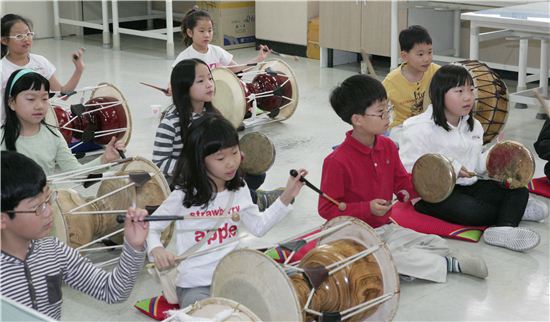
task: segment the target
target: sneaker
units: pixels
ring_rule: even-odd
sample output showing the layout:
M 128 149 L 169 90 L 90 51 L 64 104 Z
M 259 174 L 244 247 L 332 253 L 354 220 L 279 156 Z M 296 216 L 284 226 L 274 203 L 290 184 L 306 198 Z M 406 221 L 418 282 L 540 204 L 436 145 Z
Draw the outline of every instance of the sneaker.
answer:
M 257 204 L 260 211 L 264 211 L 272 204 L 276 201 L 283 192 L 285 188 L 277 188 L 277 189 L 269 191 L 261 190 L 260 189 L 256 190 L 257 198 Z
M 244 131 L 245 130 L 245 126 L 244 122 L 241 122 L 237 129 L 238 132 Z
M 544 201 L 538 200 L 534 198 L 529 198 L 525 211 L 523 215 L 522 220 L 529 221 L 534 221 L 538 222 L 543 220 L 548 217 L 548 207 Z
M 517 227 L 491 227 L 486 229 L 483 236 L 485 243 L 510 249 L 516 251 L 527 251 L 537 246 L 540 242 L 540 235 L 533 231 L 525 228 Z
M 488 270 L 485 261 L 480 257 L 467 252 L 459 251 L 461 252 L 456 252 L 452 254 L 458 261 L 461 273 L 484 279 L 488 276 Z

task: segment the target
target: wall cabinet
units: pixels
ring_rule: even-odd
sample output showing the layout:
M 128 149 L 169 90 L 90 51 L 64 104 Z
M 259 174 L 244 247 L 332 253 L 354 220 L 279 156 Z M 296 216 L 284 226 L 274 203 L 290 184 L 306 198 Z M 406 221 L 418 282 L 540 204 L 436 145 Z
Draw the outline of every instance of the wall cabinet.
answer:
M 355 52 L 361 52 L 362 50 L 370 54 L 385 56 L 390 56 L 391 23 L 390 10 L 391 4 L 388 0 L 383 2 L 377 1 L 322 1 L 319 6 L 320 22 L 320 47 Z M 406 28 L 407 24 L 407 10 L 406 5 L 399 3 L 399 19 L 398 30 Z

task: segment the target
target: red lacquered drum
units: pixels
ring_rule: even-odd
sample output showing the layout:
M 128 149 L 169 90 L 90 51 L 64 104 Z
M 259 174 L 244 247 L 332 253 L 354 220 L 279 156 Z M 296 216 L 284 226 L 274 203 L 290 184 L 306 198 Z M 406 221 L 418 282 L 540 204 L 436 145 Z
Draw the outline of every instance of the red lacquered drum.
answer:
M 213 104 L 236 128 L 241 124 L 247 111 L 251 111 L 253 115 L 257 114 L 252 108 L 255 104 L 260 110 L 268 113 L 263 114 L 272 120 L 279 121 L 289 118 L 294 112 L 297 106 L 298 98 L 298 89 L 294 74 L 289 65 L 279 59 L 260 63 L 254 68 L 239 74 L 241 79 L 227 68 L 223 67 L 213 69 L 212 73 L 216 86 L 216 91 L 213 100 Z

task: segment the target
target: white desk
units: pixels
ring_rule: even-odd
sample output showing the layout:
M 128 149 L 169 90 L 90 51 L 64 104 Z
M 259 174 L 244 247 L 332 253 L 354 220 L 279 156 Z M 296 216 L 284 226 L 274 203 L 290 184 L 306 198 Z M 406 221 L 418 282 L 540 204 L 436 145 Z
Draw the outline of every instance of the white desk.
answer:
M 550 3 L 545 1 L 534 3 L 491 9 L 461 14 L 461 19 L 470 21 L 470 59 L 479 60 L 479 42 L 487 40 L 513 37 L 519 39 L 518 85 L 517 92 L 510 95 L 510 101 L 515 102 L 534 105 L 538 104 L 530 91 L 525 91 L 527 82 L 539 80 L 539 86 L 538 91 L 544 96 L 548 97 L 548 69 L 549 65 L 548 46 L 548 40 L 550 36 Z M 541 41 L 540 73 L 527 76 L 527 65 L 528 43 L 529 39 Z M 480 34 L 480 27 L 494 28 L 499 30 Z

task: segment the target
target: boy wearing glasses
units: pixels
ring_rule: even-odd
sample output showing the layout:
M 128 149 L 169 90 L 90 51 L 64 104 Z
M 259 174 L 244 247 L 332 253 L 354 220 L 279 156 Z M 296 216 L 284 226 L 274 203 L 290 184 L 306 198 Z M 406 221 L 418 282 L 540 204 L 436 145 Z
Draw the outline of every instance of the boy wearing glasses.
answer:
M 318 203 L 318 213 L 327 220 L 340 216 L 351 216 L 362 220 L 374 228 L 381 239 L 386 242 L 391 252 L 398 272 L 411 278 L 418 278 L 436 282 L 446 282 L 447 272 L 458 272 L 481 278 L 488 276 L 486 265 L 482 259 L 466 253 L 450 254 L 447 242 L 438 236 L 423 234 L 392 224 L 389 217 L 394 193 L 402 202 L 419 201 L 409 176 L 402 164 L 395 144 L 388 138 L 381 135 L 386 131 L 391 121 L 385 89 L 379 81 L 366 75 L 356 75 L 348 78 L 330 94 L 330 102 L 333 109 L 342 120 L 352 125 L 353 129 L 347 132 L 345 141 L 324 159 L 321 183 L 321 190 L 340 202 L 346 202 L 347 208 L 341 212 L 336 205 L 320 196 Z
M 96 267 L 87 259 L 83 257 L 75 250 L 60 242 L 57 238 L 49 236 L 53 223 L 53 217 L 50 204 L 55 200 L 56 194 L 47 186 L 45 173 L 33 160 L 17 152 L 1 151 L 1 213 L 0 217 L 1 241 L 0 294 L 57 320 L 61 319 L 61 309 L 62 299 L 61 288 L 62 282 L 95 298 L 110 303 L 120 302 L 127 299 L 132 289 L 145 258 L 145 242 L 148 231 L 148 224 L 140 221 L 148 214 L 144 209 L 128 209 L 124 228 L 125 240 L 119 262 L 111 273 Z

